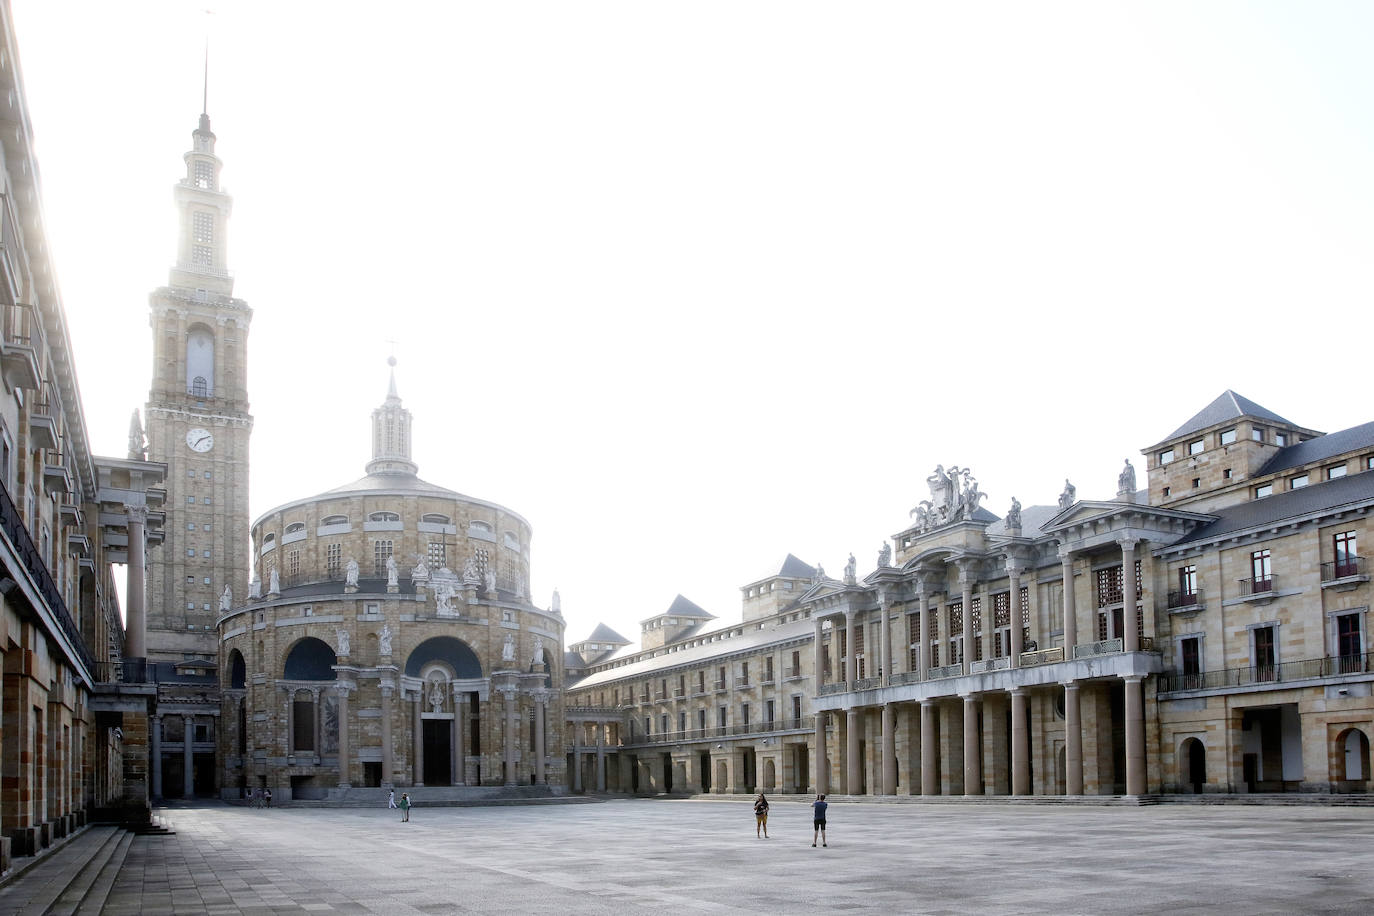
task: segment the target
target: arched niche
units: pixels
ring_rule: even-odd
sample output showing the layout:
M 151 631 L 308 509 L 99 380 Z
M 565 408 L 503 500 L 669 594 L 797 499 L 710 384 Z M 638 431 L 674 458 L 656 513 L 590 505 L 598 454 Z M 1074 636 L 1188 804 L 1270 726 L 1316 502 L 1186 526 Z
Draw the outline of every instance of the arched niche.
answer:
M 242 689 L 246 687 L 246 665 L 242 653 L 237 649 L 232 649 L 229 654 L 228 662 L 229 676 L 229 682 L 228 686 L 232 689 Z
M 332 666 L 337 663 L 337 658 L 332 648 L 322 640 L 312 637 L 305 637 L 293 645 L 286 658 L 283 670 L 283 678 L 287 680 L 318 681 L 331 681 L 337 678 Z
M 419 677 L 426 665 L 432 662 L 441 662 L 454 672 L 455 678 L 460 679 L 482 678 L 483 674 L 480 661 L 475 653 L 467 644 L 456 638 L 449 636 L 436 636 L 424 641 L 413 650 L 407 659 L 405 671 L 407 676 Z

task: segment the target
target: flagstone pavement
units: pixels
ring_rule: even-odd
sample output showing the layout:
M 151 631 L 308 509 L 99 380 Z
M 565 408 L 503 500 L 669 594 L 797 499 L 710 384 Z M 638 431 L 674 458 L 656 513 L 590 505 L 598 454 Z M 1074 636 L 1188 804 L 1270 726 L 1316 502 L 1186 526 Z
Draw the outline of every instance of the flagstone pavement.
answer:
M 292 808 L 259 810 L 216 804 L 161 809 L 175 836 L 135 838 L 105 904 L 108 914 L 483 913 L 631 914 L 656 912 L 799 913 L 838 911 L 886 913 L 1295 913 L 1367 913 L 1374 909 L 1374 808 L 1182 806 L 1123 807 L 831 805 L 827 847 L 812 848 L 811 811 L 801 799 L 774 799 L 767 840 L 757 839 L 749 801 L 617 799 L 598 804 L 416 809 L 409 824 L 385 809 Z

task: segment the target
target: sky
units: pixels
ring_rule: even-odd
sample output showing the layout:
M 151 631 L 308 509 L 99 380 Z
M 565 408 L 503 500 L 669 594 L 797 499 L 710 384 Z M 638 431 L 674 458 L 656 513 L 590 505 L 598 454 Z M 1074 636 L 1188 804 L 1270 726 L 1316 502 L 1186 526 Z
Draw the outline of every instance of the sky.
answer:
M 152 366 L 147 293 L 166 283 L 177 229 L 171 193 L 202 106 L 205 41 L 209 39 L 208 106 L 234 207 L 227 251 L 236 291 L 254 310 L 250 341 L 252 515 L 360 477 L 393 352 L 400 395 L 415 417 L 414 456 L 426 480 L 515 509 L 533 524 L 532 600 L 545 607 L 558 587 L 571 644 L 603 621 L 631 640 L 680 593 L 727 622 L 740 618 L 740 586 L 775 573 L 789 552 L 836 575 L 852 551 L 864 576 L 885 539 L 904 529 L 936 463 L 972 468 L 992 510 L 1054 503 L 1067 477 L 1083 498 L 1111 498 L 1123 460 L 1155 444 L 1228 387 L 1305 427 L 1331 432 L 1370 420 L 1366 366 L 1371 327 L 1373 5 L 1350 3 L 511 2 L 492 3 L 210 2 L 71 0 L 11 0 L 43 184 L 47 227 L 70 323 L 90 437 L 97 453 L 124 455 L 130 412 L 146 402 Z

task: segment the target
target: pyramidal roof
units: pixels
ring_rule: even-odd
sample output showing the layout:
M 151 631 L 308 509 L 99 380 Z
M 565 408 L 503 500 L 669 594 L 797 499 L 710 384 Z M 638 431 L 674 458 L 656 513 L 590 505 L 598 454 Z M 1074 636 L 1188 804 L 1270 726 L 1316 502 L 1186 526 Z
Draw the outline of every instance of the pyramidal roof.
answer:
M 1162 441 L 1166 441 L 1181 437 L 1217 424 L 1247 416 L 1266 420 L 1291 426 L 1297 425 L 1231 390 L 1227 389 L 1216 399 Z
M 789 553 L 783 562 L 777 574 L 779 576 L 808 579 L 812 578 L 815 574 L 815 568 Z
M 714 619 L 715 615 L 711 614 L 680 594 L 678 594 L 670 606 L 663 614 L 680 617 L 691 617 L 707 619 Z
M 608 626 L 603 623 L 598 625 L 590 635 L 584 641 L 588 642 L 609 643 L 618 643 L 624 645 L 630 644 L 630 641 L 626 639 Z

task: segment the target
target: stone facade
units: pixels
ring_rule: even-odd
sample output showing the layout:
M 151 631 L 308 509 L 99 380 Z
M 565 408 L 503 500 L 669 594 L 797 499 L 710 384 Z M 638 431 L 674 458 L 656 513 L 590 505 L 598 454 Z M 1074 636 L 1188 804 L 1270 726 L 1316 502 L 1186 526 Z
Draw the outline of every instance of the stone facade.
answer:
M 373 415 L 374 453 L 365 478 L 319 495 L 274 508 L 253 523 L 254 577 L 245 599 L 221 614 L 221 787 L 228 798 L 253 788 L 271 788 L 275 797 L 335 797 L 352 788 L 519 785 L 560 785 L 564 782 L 562 697 L 563 623 L 560 612 L 536 608 L 527 600 L 531 528 L 521 516 L 500 506 L 421 481 L 410 457 L 410 417 L 396 393 L 394 375 L 386 402 Z
M 574 646 L 568 704 L 574 787 L 629 791 L 766 791 L 946 795 L 1132 795 L 1207 792 L 1367 792 L 1372 787 L 1368 740 L 1374 725 L 1368 640 L 1369 572 L 1357 546 L 1370 538 L 1368 515 L 1374 500 L 1374 423 L 1323 436 L 1228 391 L 1166 439 L 1144 450 L 1149 486 L 1138 492 L 1133 468 L 1121 470 L 1114 500 L 1080 500 L 1068 481 L 1055 504 L 1013 508 L 1002 519 L 982 507 L 978 483 L 968 471 L 938 469 L 927 481 L 932 496 L 911 511 L 914 522 L 880 552 L 877 568 L 860 580 L 850 563 L 841 581 L 816 574 L 799 591 L 795 557 L 774 576 L 745 586 L 744 624 L 687 627 L 663 639 L 663 614 L 639 651 Z

